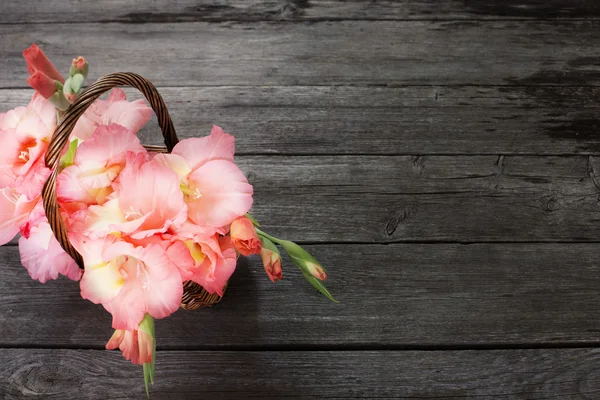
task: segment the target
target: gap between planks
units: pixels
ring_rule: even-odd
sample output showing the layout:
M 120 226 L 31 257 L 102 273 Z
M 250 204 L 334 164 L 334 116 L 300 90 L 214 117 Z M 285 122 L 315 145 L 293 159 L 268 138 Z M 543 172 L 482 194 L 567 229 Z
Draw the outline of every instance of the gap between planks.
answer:
M 312 352 L 333 351 L 337 352 L 352 351 L 432 351 L 465 351 L 514 350 L 555 349 L 577 349 L 600 348 L 600 341 L 585 341 L 583 342 L 559 342 L 505 343 L 500 342 L 494 343 L 426 344 L 407 344 L 381 345 L 368 343 L 360 344 L 350 344 L 335 345 L 325 344 L 321 345 L 315 344 L 308 345 L 298 344 L 264 345 L 213 345 L 165 346 L 157 345 L 157 351 L 198 351 L 233 352 Z M 0 349 L 72 350 L 106 350 L 103 345 L 89 345 L 85 346 L 73 345 L 42 345 L 30 344 L 8 345 L 0 345 Z

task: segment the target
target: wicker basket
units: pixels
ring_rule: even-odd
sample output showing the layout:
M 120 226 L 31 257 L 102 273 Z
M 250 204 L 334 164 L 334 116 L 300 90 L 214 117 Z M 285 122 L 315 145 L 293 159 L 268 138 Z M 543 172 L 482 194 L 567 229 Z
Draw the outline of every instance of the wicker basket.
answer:
M 79 117 L 83 115 L 89 106 L 104 93 L 117 86 L 129 86 L 138 89 L 146 98 L 157 116 L 166 147 L 156 146 L 144 146 L 147 150 L 155 152 L 171 152 L 178 141 L 172 121 L 164 102 L 154 85 L 140 75 L 133 73 L 114 73 L 103 76 L 81 93 L 70 107 L 66 110 L 51 139 L 45 159 L 46 164 L 52 171 L 42 191 L 42 196 L 45 210 L 50 226 L 62 248 L 74 259 L 80 268 L 84 269 L 83 258 L 68 240 L 67 230 L 62 219 L 57 202 L 56 185 L 60 158 Z M 182 297 L 181 308 L 188 310 L 192 310 L 214 305 L 220 301 L 221 297 L 216 294 L 211 294 L 199 285 L 191 281 L 185 281 L 184 286 L 184 293 Z

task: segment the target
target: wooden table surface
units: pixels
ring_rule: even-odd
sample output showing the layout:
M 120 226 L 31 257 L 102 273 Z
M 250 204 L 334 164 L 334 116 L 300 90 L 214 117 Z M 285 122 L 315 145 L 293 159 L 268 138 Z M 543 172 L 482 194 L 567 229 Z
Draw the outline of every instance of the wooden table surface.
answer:
M 302 242 L 329 270 L 328 288 L 341 302 L 334 305 L 312 289 L 288 259 L 284 260 L 284 281 L 272 284 L 257 257 L 241 261 L 222 303 L 210 310 L 181 311 L 157 323 L 158 345 L 156 383 L 151 389 L 152 399 L 329 398 L 407 398 L 600 399 L 600 109 L 600 2 L 581 0 L 405 0 L 376 2 L 356 0 L 218 0 L 68 0 L 4 0 L 0 5 L 0 110 L 25 104 L 32 93 L 25 83 L 26 68 L 20 52 L 36 41 L 64 72 L 76 54 L 89 59 L 91 80 L 109 72 L 132 70 L 154 81 L 166 100 L 180 137 L 206 135 L 214 122 L 237 137 L 237 160 L 256 190 L 253 213 L 269 233 Z M 108 312 L 80 298 L 78 285 L 63 278 L 43 285 L 31 280 L 19 261 L 17 246 L 0 247 L 0 399 L 145 399 L 141 368 L 129 364 L 119 353 L 102 349 L 112 332 Z M 155 121 L 141 133 L 146 144 L 161 142 Z

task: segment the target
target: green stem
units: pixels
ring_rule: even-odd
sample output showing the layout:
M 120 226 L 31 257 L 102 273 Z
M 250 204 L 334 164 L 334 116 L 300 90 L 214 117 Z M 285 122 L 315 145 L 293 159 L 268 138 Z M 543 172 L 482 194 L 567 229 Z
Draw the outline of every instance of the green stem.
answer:
M 260 225 L 256 219 L 255 219 L 248 213 L 246 213 L 246 217 L 252 222 L 255 227 L 260 227 Z
M 255 228 L 257 234 L 266 238 L 277 244 L 281 244 L 283 240 L 276 238 L 268 234 L 256 227 Z

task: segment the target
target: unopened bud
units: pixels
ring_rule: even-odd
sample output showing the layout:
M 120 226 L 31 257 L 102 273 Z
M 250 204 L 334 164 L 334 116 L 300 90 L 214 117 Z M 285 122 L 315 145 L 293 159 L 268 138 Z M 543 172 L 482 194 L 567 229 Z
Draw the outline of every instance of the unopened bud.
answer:
M 86 78 L 88 74 L 88 64 L 84 57 L 80 56 L 74 59 L 73 59 L 69 74 L 72 77 L 77 74 L 81 74 L 84 78 Z

